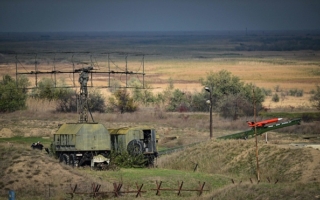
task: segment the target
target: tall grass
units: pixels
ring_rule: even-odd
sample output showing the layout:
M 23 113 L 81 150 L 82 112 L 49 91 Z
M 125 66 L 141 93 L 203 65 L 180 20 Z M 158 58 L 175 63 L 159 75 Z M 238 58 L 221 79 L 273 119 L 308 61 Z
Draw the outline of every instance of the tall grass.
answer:
M 254 140 L 243 140 L 236 141 L 232 140 L 228 141 L 217 141 L 213 140 L 205 143 L 190 147 L 181 152 L 161 157 L 158 161 L 159 167 L 164 168 L 189 171 L 194 170 L 196 164 L 198 164 L 198 171 L 201 172 L 211 174 L 224 174 L 239 180 L 248 180 L 257 177 L 257 170 L 255 148 L 255 144 Z M 281 182 L 301 181 L 302 173 L 306 166 L 313 162 L 312 157 L 310 154 L 310 149 L 299 149 L 279 148 L 269 144 L 265 144 L 264 141 L 259 141 L 259 155 L 260 177 L 266 182 L 268 177 L 270 178 L 277 179 Z

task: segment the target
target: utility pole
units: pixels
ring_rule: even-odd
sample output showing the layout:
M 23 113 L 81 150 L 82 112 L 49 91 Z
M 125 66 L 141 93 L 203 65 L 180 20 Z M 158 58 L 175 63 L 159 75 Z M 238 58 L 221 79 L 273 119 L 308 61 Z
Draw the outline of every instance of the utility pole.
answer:
M 212 92 L 210 88 L 209 87 L 205 87 L 205 89 L 208 93 L 209 91 L 210 97 L 210 98 L 207 102 L 209 105 L 210 103 L 210 139 L 212 139 L 212 107 L 213 109 L 212 102 Z
M 257 180 L 260 181 L 259 163 L 258 152 L 258 144 L 257 135 L 257 131 L 256 124 L 254 127 L 255 133 L 255 137 L 256 153 L 256 157 L 257 173 Z M 255 125 L 256 123 L 256 106 L 255 91 L 253 87 L 253 99 L 254 115 L 254 123 Z

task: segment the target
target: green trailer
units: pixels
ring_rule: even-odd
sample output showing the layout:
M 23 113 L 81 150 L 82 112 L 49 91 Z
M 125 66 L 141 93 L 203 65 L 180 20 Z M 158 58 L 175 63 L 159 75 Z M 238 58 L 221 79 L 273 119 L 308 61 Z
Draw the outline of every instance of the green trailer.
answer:
M 137 155 L 142 154 L 149 160 L 149 164 L 153 164 L 154 160 L 158 155 L 157 148 L 157 143 L 158 141 L 155 129 L 150 127 L 123 127 L 121 128 L 108 129 L 111 137 L 111 146 L 112 150 L 118 152 L 122 152 L 123 150 L 127 150 L 129 154 L 133 155 Z

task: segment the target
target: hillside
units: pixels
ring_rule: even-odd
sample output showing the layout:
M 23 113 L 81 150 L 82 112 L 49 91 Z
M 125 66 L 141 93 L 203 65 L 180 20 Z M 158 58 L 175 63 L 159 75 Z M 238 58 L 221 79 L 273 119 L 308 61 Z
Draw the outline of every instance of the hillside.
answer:
M 114 181 L 118 182 L 122 180 L 126 183 L 144 183 L 147 193 L 143 195 L 145 199 L 162 198 L 154 195 L 151 189 L 155 187 L 155 180 L 169 182 L 172 187 L 176 187 L 176 182 L 171 180 L 173 176 L 177 176 L 176 180 L 185 181 L 186 188 L 189 180 L 192 184 L 202 180 L 207 182 L 205 189 L 210 190 L 201 195 L 202 199 L 233 199 L 235 195 L 241 199 L 306 199 L 318 199 L 320 168 L 320 151 L 312 148 L 303 148 L 289 144 L 314 143 L 319 143 L 318 139 L 311 141 L 303 139 L 301 134 L 284 133 L 280 131 L 268 133 L 268 141 L 266 145 L 264 136 L 259 136 L 259 161 L 261 182 L 257 185 L 256 174 L 255 145 L 254 139 L 246 140 L 239 140 L 221 141 L 214 139 L 169 155 L 164 155 L 157 159 L 156 168 L 150 171 L 122 169 L 119 171 L 99 172 L 86 169 L 75 169 L 62 165 L 55 159 L 47 155 L 44 151 L 33 150 L 29 147 L 38 137 L 45 146 L 49 145 L 49 138 L 54 131 L 55 133 L 57 124 L 72 121 L 76 115 L 62 115 L 50 113 L 32 115 L 28 111 L 11 113 L 1 117 L 1 137 L 0 141 L 1 155 L 1 197 L 6 197 L 8 190 L 16 190 L 17 194 L 35 199 L 35 195 L 41 199 L 52 197 L 58 199 L 65 196 L 75 184 L 79 184 L 79 191 L 88 191 L 92 183 L 101 184 L 103 189 L 108 188 L 112 190 Z M 140 112 L 139 113 L 118 115 L 102 114 L 94 113 L 94 118 L 108 126 L 131 126 L 135 124 L 154 124 L 160 136 L 159 149 L 164 149 L 200 141 L 205 141 L 208 137 L 207 127 L 195 128 L 195 125 L 207 122 L 207 115 L 191 114 L 188 120 L 179 114 L 167 115 L 167 119 L 160 120 L 152 114 Z M 222 126 L 215 126 L 214 137 L 233 133 L 244 128 L 237 122 L 214 118 L 215 122 Z M 303 130 L 312 124 L 301 123 L 303 125 L 288 128 Z M 184 194 L 187 199 L 199 199 L 195 194 Z M 172 199 L 176 198 L 175 193 L 164 193 Z M 233 123 L 237 125 L 232 130 L 228 126 Z M 32 136 L 31 140 L 20 136 Z M 195 172 L 193 172 L 196 164 L 198 164 Z M 178 136 L 170 140 L 174 136 Z
M 89 194 L 98 183 L 103 191 L 111 191 L 118 187 L 112 184 L 124 184 L 122 191 L 137 190 L 138 185 L 144 184 L 141 199 L 218 199 L 222 200 L 237 199 L 320 199 L 320 149 L 304 146 L 313 144 L 320 145 L 319 134 L 320 127 L 318 113 L 311 105 L 309 99 L 320 80 L 319 60 L 320 52 L 303 48 L 304 36 L 293 33 L 280 38 L 270 35 L 245 36 L 241 35 L 173 35 L 160 33 L 136 35 L 105 35 L 91 36 L 54 34 L 45 41 L 36 32 L 28 35 L 22 34 L 1 36 L 0 59 L 1 76 L 8 74 L 14 78 L 18 75 L 26 75 L 30 82 L 29 95 L 42 78 L 63 82 L 63 86 L 74 88 L 79 92 L 78 69 L 92 65 L 94 70 L 90 77 L 90 87 L 98 88 L 107 100 L 110 96 L 110 88 L 127 87 L 127 82 L 135 79 L 144 80 L 153 94 L 166 90 L 171 79 L 175 89 L 180 89 L 185 94 L 204 90 L 199 80 L 211 72 L 227 70 L 242 81 L 264 88 L 268 93 L 263 104 L 264 110 L 258 113 L 257 121 L 280 116 L 284 121 L 298 117 L 304 118 L 301 124 L 271 131 L 258 137 L 258 154 L 260 182 L 257 181 L 257 166 L 255 140 L 217 140 L 218 137 L 240 132 L 248 129 L 247 121 L 253 120 L 253 116 L 247 116 L 234 120 L 220 117 L 218 113 L 213 113 L 213 138 L 209 140 L 209 112 L 166 112 L 165 105 L 140 106 L 135 113 L 92 113 L 95 120 L 108 128 L 142 125 L 154 127 L 159 137 L 158 150 L 166 150 L 177 147 L 180 151 L 159 157 L 154 168 L 95 171 L 88 167 L 80 168 L 73 168 L 64 165 L 43 151 L 33 150 L 29 146 L 34 142 L 40 141 L 46 147 L 50 147 L 50 140 L 60 124 L 77 122 L 79 118 L 78 113 L 60 113 L 56 111 L 56 102 L 27 98 L 27 109 L 9 113 L 0 113 L 0 200 L 7 199 L 8 190 L 16 191 L 17 199 L 35 200 L 50 199 L 71 199 L 69 193 L 77 184 L 77 191 L 84 194 L 78 194 L 74 199 L 93 199 Z M 199 183 L 206 183 L 203 194 L 198 198 L 197 192 L 185 191 L 179 197 L 176 191 L 161 191 L 161 196 L 155 195 L 155 188 L 161 180 L 166 188 L 176 188 L 183 182 L 185 188 L 199 188 Z M 292 41 L 302 44 L 298 49 L 290 49 Z M 135 194 L 122 194 L 121 199 L 132 199 Z M 299 91 L 302 95 L 291 95 L 289 91 Z M 279 102 L 271 100 L 275 94 L 280 97 Z M 265 39 L 270 39 L 270 46 L 263 45 Z M 318 41 L 320 35 L 315 35 L 310 39 Z M 48 41 L 56 44 L 48 49 Z M 136 72 L 144 77 L 138 77 L 130 72 Z M 126 71 L 123 75 L 114 73 Z M 105 197 L 113 197 L 111 192 Z M 189 146 L 194 143 L 198 145 Z

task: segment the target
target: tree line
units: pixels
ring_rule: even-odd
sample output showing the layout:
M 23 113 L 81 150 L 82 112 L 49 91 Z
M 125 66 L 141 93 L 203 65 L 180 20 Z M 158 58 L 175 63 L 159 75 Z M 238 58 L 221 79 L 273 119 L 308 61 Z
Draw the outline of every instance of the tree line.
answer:
M 262 104 L 268 91 L 263 88 L 259 88 L 251 83 L 244 83 L 239 77 L 232 75 L 228 70 L 222 70 L 218 72 L 208 72 L 205 78 L 201 78 L 199 81 L 203 87 L 208 87 L 210 92 L 203 89 L 193 92 L 180 90 L 174 87 L 174 80 L 168 79 L 168 86 L 161 92 L 153 94 L 151 85 L 147 85 L 142 89 L 142 84 L 136 79 L 131 79 L 128 84 L 132 89 L 120 89 L 120 83 L 113 81 L 112 85 L 109 89 L 111 94 L 108 98 L 104 98 L 99 89 L 90 89 L 89 96 L 89 108 L 91 112 L 135 112 L 141 106 L 149 107 L 147 106 L 159 107 L 168 112 L 209 112 L 210 103 L 212 104 L 213 110 L 218 113 L 223 117 L 236 119 L 242 116 L 252 116 L 254 111 L 253 106 L 253 100 L 258 111 L 262 109 Z M 62 80 L 55 84 L 52 79 L 44 78 L 39 81 L 38 87 L 28 91 L 30 83 L 26 76 L 19 76 L 16 80 L 8 75 L 4 75 L 2 81 L 0 81 L 0 112 L 11 112 L 28 108 L 25 101 L 29 98 L 41 100 L 56 101 L 56 111 L 63 112 L 77 112 L 77 90 L 67 87 L 66 83 Z M 320 87 L 317 85 L 317 89 L 312 96 L 310 100 L 316 109 L 320 110 Z

